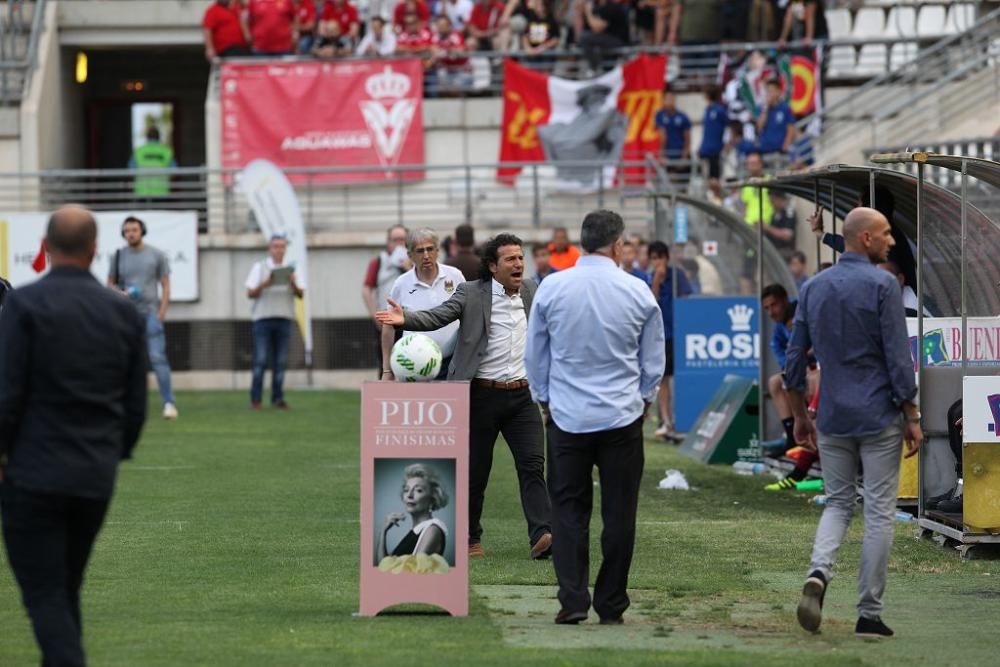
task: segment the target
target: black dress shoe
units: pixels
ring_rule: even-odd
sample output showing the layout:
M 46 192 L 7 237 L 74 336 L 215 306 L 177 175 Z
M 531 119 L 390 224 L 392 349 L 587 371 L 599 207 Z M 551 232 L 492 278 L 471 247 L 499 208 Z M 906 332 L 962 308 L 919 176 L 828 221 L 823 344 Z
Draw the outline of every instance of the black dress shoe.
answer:
M 935 510 L 939 509 L 939 505 L 941 502 L 951 500 L 955 490 L 953 489 L 946 493 L 926 499 L 924 503 L 924 510 Z
M 814 570 L 808 577 L 803 588 L 802 596 L 797 609 L 797 616 L 800 626 L 807 631 L 814 633 L 818 631 L 822 620 L 822 610 L 827 584 L 826 577 L 818 570 Z
M 963 500 L 961 496 L 956 499 L 949 499 L 941 501 L 937 506 L 937 511 L 948 514 L 963 514 Z
M 601 618 L 599 622 L 600 625 L 621 625 L 624 623 L 622 615 L 615 617 Z
M 886 638 L 891 637 L 895 634 L 890 628 L 883 623 L 880 617 L 869 618 L 859 617 L 856 626 L 855 632 L 856 636 L 866 638 Z
M 555 618 L 555 624 L 568 624 L 575 625 L 587 619 L 588 615 L 587 611 L 572 611 L 561 609 Z

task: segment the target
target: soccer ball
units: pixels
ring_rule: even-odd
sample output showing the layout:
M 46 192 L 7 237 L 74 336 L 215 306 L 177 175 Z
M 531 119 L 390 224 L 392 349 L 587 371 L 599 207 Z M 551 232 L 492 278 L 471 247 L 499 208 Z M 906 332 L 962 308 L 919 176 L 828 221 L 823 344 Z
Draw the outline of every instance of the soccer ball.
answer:
M 436 378 L 440 371 L 442 363 L 442 352 L 437 343 L 428 336 L 421 334 L 407 334 L 394 344 L 391 354 L 391 369 L 396 380 L 408 382 L 430 381 Z

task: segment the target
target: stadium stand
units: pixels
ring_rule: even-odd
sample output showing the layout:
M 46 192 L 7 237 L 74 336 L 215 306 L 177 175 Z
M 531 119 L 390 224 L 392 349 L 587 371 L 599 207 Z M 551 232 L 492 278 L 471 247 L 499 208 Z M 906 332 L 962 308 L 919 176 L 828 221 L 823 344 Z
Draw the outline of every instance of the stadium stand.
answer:
M 85 13 L 81 3 L 13 0 L 0 5 L 0 212 L 43 211 L 67 201 L 78 201 L 97 210 L 118 210 L 132 205 L 135 172 L 125 169 L 126 159 L 93 153 L 86 138 L 97 128 L 108 131 L 127 117 L 99 118 L 108 111 L 98 100 L 136 102 L 176 99 L 178 169 L 170 171 L 171 193 L 157 202 L 157 208 L 197 211 L 202 235 L 202 275 L 241 273 L 246 257 L 257 242 L 257 229 L 231 171 L 221 168 L 220 62 L 205 62 L 200 21 L 208 0 L 106 0 Z M 426 157 L 422 182 L 404 183 L 402 167 L 378 168 L 389 175 L 382 184 L 322 183 L 323 177 L 360 171 L 348 166 L 298 172 L 297 192 L 311 243 L 320 256 L 343 264 L 325 278 L 332 284 L 350 284 L 353 269 L 393 222 L 447 229 L 468 221 L 480 230 L 514 229 L 530 242 L 546 239 L 553 225 L 575 226 L 585 211 L 601 205 L 620 209 L 641 234 L 650 235 L 664 214 L 648 202 L 650 191 L 725 202 L 732 191 L 724 178 L 717 191 L 710 188 L 701 165 L 680 161 L 666 165 L 654 155 L 641 156 L 632 165 L 641 175 L 634 184 L 602 179 L 592 191 L 570 194 L 559 191 L 556 168 L 531 163 L 513 188 L 496 182 L 504 57 L 530 62 L 518 49 L 522 27 L 514 20 L 504 50 L 469 51 L 469 76 L 457 83 L 456 99 L 429 99 L 424 102 Z M 823 109 L 798 123 L 801 134 L 821 128 L 811 139 L 818 163 L 863 161 L 870 150 L 989 136 L 1000 94 L 995 74 L 1000 56 L 997 4 L 964 2 L 865 2 L 826 2 L 829 39 L 821 43 L 825 60 Z M 704 86 L 717 81 L 721 61 L 735 69 L 749 51 L 765 54 L 799 53 L 803 44 L 791 42 L 783 53 L 774 41 L 695 44 L 682 29 L 692 21 L 690 11 L 674 46 L 641 46 L 635 33 L 627 46 L 610 52 L 601 66 L 604 70 L 640 53 L 668 53 L 668 83 L 678 94 L 678 107 L 692 119 L 692 147 L 701 142 Z M 213 286 L 201 304 L 179 306 L 169 339 L 187 342 L 183 351 L 175 350 L 180 370 L 249 367 L 249 350 L 231 345 L 248 337 L 241 305 Z M 328 367 L 365 366 L 372 355 L 352 342 L 368 331 L 359 302 L 356 308 L 324 305 L 317 316 L 317 336 L 332 343 L 316 352 L 318 362 Z M 555 3 L 561 29 L 559 47 L 531 65 L 538 70 L 574 80 L 587 74 L 564 3 Z M 359 16 L 392 15 L 394 2 L 358 2 Z M 77 84 L 73 70 L 79 52 L 90 56 L 90 80 Z M 745 176 L 741 161 L 733 159 L 723 169 L 730 181 Z M 773 174 L 792 166 L 785 155 L 766 167 Z M 293 63 L 313 56 L 287 56 L 270 61 Z M 679 178 L 665 166 L 685 168 L 690 176 Z M 147 88 L 137 95 L 136 82 Z

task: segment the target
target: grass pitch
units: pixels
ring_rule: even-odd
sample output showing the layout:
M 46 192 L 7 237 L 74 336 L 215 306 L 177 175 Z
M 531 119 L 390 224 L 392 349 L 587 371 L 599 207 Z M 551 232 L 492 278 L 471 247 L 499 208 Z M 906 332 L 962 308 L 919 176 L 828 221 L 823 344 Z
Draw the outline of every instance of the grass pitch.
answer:
M 84 590 L 85 639 L 91 664 L 103 666 L 213 665 L 514 665 L 925 665 L 995 665 L 996 628 L 1000 612 L 1000 564 L 996 561 L 960 561 L 956 553 L 914 538 L 912 524 L 898 524 L 884 617 L 898 637 L 878 643 L 853 638 L 856 569 L 862 533 L 858 520 L 842 550 L 839 572 L 828 594 L 822 635 L 810 636 L 797 628 L 794 613 L 819 512 L 803 495 L 763 493 L 764 481 L 693 463 L 664 444 L 648 441 L 636 553 L 631 580 L 633 604 L 622 627 L 553 625 L 557 604 L 551 563 L 530 561 L 512 461 L 503 443 L 499 444 L 484 517 L 486 560 L 471 563 L 471 616 L 460 620 L 432 614 L 397 614 L 371 619 L 356 618 L 358 579 L 358 464 L 359 394 L 352 392 L 292 393 L 293 412 L 249 413 L 245 392 L 181 394 L 181 419 L 173 424 L 151 418 L 134 461 L 122 466 L 117 494 L 95 551 Z M 10 569 L 0 554 L 0 666 L 38 665 L 38 656 Z M 682 469 L 695 489 L 689 492 L 661 491 L 655 487 L 665 468 Z M 598 553 L 599 524 L 592 531 L 594 558 Z

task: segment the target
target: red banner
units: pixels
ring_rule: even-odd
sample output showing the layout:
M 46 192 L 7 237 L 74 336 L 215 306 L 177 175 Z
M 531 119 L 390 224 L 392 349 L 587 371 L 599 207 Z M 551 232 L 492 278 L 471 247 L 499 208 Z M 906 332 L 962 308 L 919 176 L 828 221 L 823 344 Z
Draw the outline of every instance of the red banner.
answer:
M 424 164 L 424 145 L 422 98 L 423 70 L 420 60 L 223 64 L 221 78 L 222 135 L 222 167 L 240 169 L 256 158 L 266 159 L 281 167 L 383 167 Z M 374 170 L 348 173 L 325 174 L 317 178 L 328 181 L 381 181 L 400 176 L 395 172 Z M 423 170 L 403 172 L 404 180 L 422 180 Z M 291 180 L 303 180 L 303 176 L 290 175 Z
M 666 68 L 666 56 L 642 55 L 599 77 L 583 81 L 572 81 L 533 71 L 508 59 L 504 65 L 504 106 L 499 158 L 501 162 L 540 162 L 556 160 L 598 160 L 610 163 L 642 160 L 647 152 L 660 154 L 662 139 L 654 123 L 655 112 L 660 106 Z M 498 168 L 497 178 L 501 182 L 511 186 L 522 169 L 518 167 Z M 641 174 L 641 167 L 626 171 Z

